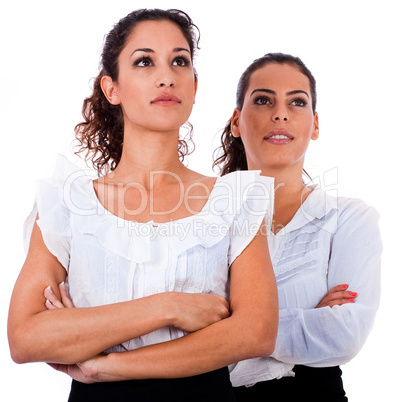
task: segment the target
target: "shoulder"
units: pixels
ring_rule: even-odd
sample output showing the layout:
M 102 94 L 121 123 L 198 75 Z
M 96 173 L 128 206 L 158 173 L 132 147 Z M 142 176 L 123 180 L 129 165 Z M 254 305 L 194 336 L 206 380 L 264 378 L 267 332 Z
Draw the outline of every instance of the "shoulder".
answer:
M 337 239 L 341 239 L 344 241 L 348 241 L 352 239 L 356 240 L 361 246 L 367 240 L 380 245 L 379 214 L 376 209 L 362 200 L 356 198 L 338 197 L 337 202 L 337 230 L 333 236 Z
M 351 232 L 364 230 L 369 231 L 374 230 L 378 228 L 379 215 L 375 208 L 361 200 L 356 198 L 342 197 L 338 197 L 336 191 L 325 191 L 317 187 L 309 196 L 302 207 L 302 213 L 307 219 L 331 234 L 339 232 Z
M 338 214 L 339 220 L 342 224 L 347 222 L 351 222 L 353 224 L 359 224 L 363 222 L 372 224 L 378 222 L 379 218 L 379 213 L 374 207 L 369 205 L 361 199 L 344 197 L 338 197 L 337 201 L 338 209 Z
M 43 210 L 59 208 L 63 209 L 63 214 L 68 214 L 73 212 L 77 213 L 81 213 L 95 207 L 93 196 L 93 187 L 92 180 L 93 172 L 88 169 L 84 170 L 73 163 L 64 156 L 59 154 L 53 174 L 50 178 L 43 179 L 37 181 L 37 185 L 36 200 L 38 204 L 42 204 Z
M 373 219 L 379 219 L 379 215 L 376 209 L 366 203 L 362 200 L 357 198 L 339 197 L 336 192 L 325 191 L 319 188 L 315 188 L 310 194 L 303 206 L 303 209 L 311 215 L 318 218 L 323 219 L 334 211 L 339 220 L 343 222 L 350 220 L 355 220 L 363 216 Z

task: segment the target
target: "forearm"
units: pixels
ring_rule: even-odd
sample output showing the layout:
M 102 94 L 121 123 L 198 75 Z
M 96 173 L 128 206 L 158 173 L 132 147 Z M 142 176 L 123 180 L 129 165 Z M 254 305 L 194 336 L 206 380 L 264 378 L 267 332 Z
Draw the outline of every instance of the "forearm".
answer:
M 276 346 L 273 357 L 287 363 L 312 365 L 316 367 L 342 364 L 352 359 L 361 349 L 373 325 L 375 315 L 379 305 L 380 285 L 380 259 L 382 248 L 379 232 L 377 212 L 360 201 L 348 199 L 339 200 L 339 210 L 337 219 L 337 230 L 331 237 L 330 244 L 326 243 L 326 247 L 330 247 L 328 271 L 328 291 L 340 284 L 347 284 L 350 290 L 358 293 L 355 302 L 338 306 L 313 309 L 292 308 L 280 310 L 279 329 Z
M 356 299 L 356 303 L 339 306 L 305 310 L 299 309 L 280 310 L 280 322 L 275 350 L 272 356 L 278 360 L 292 364 L 303 364 L 318 367 L 337 365 L 343 364 L 351 360 L 361 349 L 373 325 L 376 309 L 362 305 Z
M 108 348 L 123 342 L 153 331 L 157 329 L 170 324 L 170 317 L 165 312 L 163 301 L 168 294 L 160 294 L 129 302 L 89 308 L 60 309 L 49 311 L 40 311 L 22 320 L 9 322 L 9 340 L 13 359 L 19 363 L 38 361 L 54 362 L 67 364 L 82 361 L 102 352 Z
M 115 353 L 98 359 L 94 375 L 98 381 L 117 381 L 131 379 L 162 378 L 177 378 L 191 376 L 211 371 L 238 361 L 255 357 L 270 355 L 274 349 L 278 325 L 278 302 L 276 285 L 271 263 L 267 259 L 268 254 L 263 254 L 262 250 L 267 250 L 266 239 L 262 236 L 257 236 L 235 261 L 231 266 L 231 316 L 193 333 L 178 339 L 122 353 Z
M 163 293 L 127 302 L 89 308 L 66 308 L 48 311 L 45 306 L 46 299 L 43 292 L 49 285 L 54 291 L 53 295 L 60 297 L 58 285 L 66 279 L 66 271 L 54 255 L 50 253 L 43 241 L 40 229 L 35 225 L 33 229 L 27 258 L 16 282 L 10 304 L 8 323 L 8 336 L 12 358 L 18 363 L 41 361 L 63 363 L 74 363 L 88 359 L 115 345 L 153 331 L 167 325 L 173 325 L 176 315 L 176 298 L 174 293 Z
M 254 323 L 251 317 L 238 317 L 233 316 L 196 332 L 175 340 L 145 347 L 128 352 L 114 353 L 99 359 L 96 375 L 98 381 L 119 381 L 131 379 L 162 378 L 177 378 L 197 375 L 214 370 L 244 359 L 272 354 L 275 342 L 276 332 L 273 323 L 269 328 L 263 324 L 258 325 Z

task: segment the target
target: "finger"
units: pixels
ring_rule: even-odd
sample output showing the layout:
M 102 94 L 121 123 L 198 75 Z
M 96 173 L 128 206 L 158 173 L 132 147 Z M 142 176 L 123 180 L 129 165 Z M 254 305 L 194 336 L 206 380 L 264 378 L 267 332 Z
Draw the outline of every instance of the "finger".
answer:
M 64 306 L 61 302 L 53 292 L 50 286 L 49 286 L 45 289 L 44 294 L 45 297 L 54 307 L 59 308 L 64 308 Z M 47 302 L 46 303 L 47 305 Z
M 67 308 L 74 308 L 74 306 L 66 290 L 64 282 L 60 283 L 59 287 L 61 298 L 62 304 Z
M 214 295 L 219 297 L 224 307 L 228 312 L 229 314 L 230 310 L 230 305 L 228 301 L 227 301 L 225 297 L 218 295 Z
M 226 299 L 222 296 L 218 295 L 213 295 L 222 303 L 221 310 L 221 318 L 227 318 L 230 314 L 230 305 Z
M 347 284 L 342 284 L 337 286 L 336 286 L 330 289 L 327 293 L 327 294 L 339 292 L 348 291 L 349 285 Z
M 327 293 L 327 294 L 332 293 L 338 292 L 341 291 L 346 291 L 348 289 L 349 285 L 347 284 L 343 284 L 336 286 L 330 289 Z
M 68 366 L 63 364 L 53 363 L 47 363 L 50 367 L 58 371 L 68 374 Z
M 328 294 L 321 300 L 330 301 L 334 301 L 344 299 L 348 299 L 355 298 L 359 295 L 355 292 L 347 291 L 339 291 L 337 292 Z
M 47 309 L 48 310 L 52 310 L 56 309 L 56 307 L 52 305 L 52 303 L 47 299 L 46 298 L 45 306 Z
M 316 308 L 328 306 L 332 307 L 334 305 L 339 305 L 343 304 L 343 300 L 349 300 L 349 302 L 353 302 L 350 300 L 353 299 L 353 300 L 358 296 L 357 292 L 345 291 L 341 291 L 340 292 L 339 287 L 335 287 L 323 297 L 319 303 L 316 307 Z M 334 289 L 336 289 L 335 293 Z
M 349 299 L 341 299 L 333 301 L 327 303 L 326 306 L 330 307 L 337 306 L 342 306 L 340 305 L 355 303 L 355 299 L 353 298 Z
M 338 306 L 349 303 L 353 303 L 355 302 L 355 298 L 342 298 L 344 299 L 328 300 L 322 300 L 316 307 L 316 308 L 327 307 L 332 307 L 338 305 Z

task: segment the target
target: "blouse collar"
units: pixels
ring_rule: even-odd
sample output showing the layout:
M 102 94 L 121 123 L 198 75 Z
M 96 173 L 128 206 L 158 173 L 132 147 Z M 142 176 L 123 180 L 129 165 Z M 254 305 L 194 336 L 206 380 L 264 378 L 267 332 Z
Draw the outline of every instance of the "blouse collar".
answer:
M 310 222 L 311 222 L 320 227 L 327 225 L 327 217 L 333 213 L 337 213 L 338 209 L 338 198 L 336 192 L 334 194 L 330 194 L 320 188 L 315 186 L 313 190 L 298 210 L 290 222 L 284 228 L 285 234 L 299 228 Z M 329 220 L 329 225 L 332 226 L 332 222 L 336 222 L 336 220 Z M 330 226 L 327 230 L 331 231 L 336 228 Z

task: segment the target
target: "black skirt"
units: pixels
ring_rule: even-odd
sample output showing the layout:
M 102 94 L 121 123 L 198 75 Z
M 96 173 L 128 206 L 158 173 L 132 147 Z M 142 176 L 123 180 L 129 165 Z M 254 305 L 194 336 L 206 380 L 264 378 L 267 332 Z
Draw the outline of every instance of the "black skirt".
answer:
M 323 368 L 313 368 L 300 365 L 296 365 L 293 369 L 295 373 L 295 377 L 284 377 L 280 379 L 260 382 L 251 387 L 247 387 L 243 386 L 234 388 L 235 395 L 238 402 L 273 401 L 285 402 L 290 401 L 325 402 L 347 402 L 348 400 L 343 389 L 342 372 L 339 366 Z
M 191 377 L 175 379 L 160 379 L 138 380 L 115 382 L 107 382 L 91 384 L 84 384 L 73 380 L 70 395 L 68 401 L 73 402 L 164 402 L 168 401 L 175 402 L 236 402 L 232 387 L 230 382 L 228 369 L 225 368 L 200 375 Z

